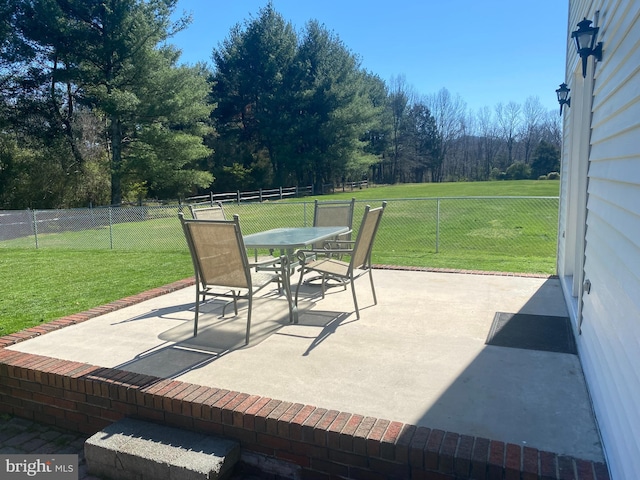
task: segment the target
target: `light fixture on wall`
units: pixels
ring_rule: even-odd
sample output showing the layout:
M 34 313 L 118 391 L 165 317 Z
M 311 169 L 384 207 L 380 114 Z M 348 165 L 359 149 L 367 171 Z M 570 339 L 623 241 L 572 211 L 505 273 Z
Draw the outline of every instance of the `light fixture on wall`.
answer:
M 578 53 L 582 60 L 582 68 L 583 78 L 587 77 L 586 76 L 587 59 L 592 54 L 596 60 L 601 61 L 602 57 L 602 42 L 596 43 L 599 27 L 591 27 L 592 21 L 585 18 L 577 24 L 578 30 L 572 32 L 570 37 L 575 38 Z
M 569 96 L 570 89 L 567 87 L 566 83 L 562 83 L 556 91 L 558 102 L 560 106 L 560 115 L 562 115 L 563 106 L 566 105 L 570 107 L 571 100 Z

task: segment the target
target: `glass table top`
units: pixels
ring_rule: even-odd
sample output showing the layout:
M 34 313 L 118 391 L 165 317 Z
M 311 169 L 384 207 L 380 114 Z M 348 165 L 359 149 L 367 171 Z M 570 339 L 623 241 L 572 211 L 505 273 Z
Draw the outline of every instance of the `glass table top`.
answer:
M 349 227 L 343 226 L 341 227 L 302 227 L 280 228 L 273 229 L 244 236 L 245 247 L 256 248 L 290 249 L 299 248 L 328 239 L 345 232 L 349 231 Z

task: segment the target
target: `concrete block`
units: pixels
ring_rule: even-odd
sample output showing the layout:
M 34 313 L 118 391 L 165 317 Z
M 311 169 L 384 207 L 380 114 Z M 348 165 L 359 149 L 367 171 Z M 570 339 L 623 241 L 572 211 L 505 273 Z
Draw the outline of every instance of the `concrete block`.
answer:
M 232 472 L 234 466 L 240 458 L 240 447 L 237 442 L 217 437 L 127 418 L 114 423 L 91 437 L 85 443 L 85 456 L 89 473 L 117 480 L 212 480 L 223 479 Z

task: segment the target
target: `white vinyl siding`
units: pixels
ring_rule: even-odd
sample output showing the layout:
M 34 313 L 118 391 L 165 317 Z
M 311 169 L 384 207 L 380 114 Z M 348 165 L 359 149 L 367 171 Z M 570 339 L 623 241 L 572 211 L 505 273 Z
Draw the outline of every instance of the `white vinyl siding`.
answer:
M 568 221 L 567 216 L 567 189 L 568 167 L 568 153 L 564 147 L 561 156 L 560 181 L 560 190 L 559 213 L 558 224 L 559 222 L 558 233 L 557 272 L 560 277 L 566 276 L 566 260 L 565 256 L 566 246 L 566 229 Z M 567 135 L 569 129 L 566 125 L 563 129 L 563 145 L 568 144 Z
M 599 41 L 603 41 L 603 59 L 588 71 L 594 78 L 590 139 L 584 277 L 591 282 L 591 290 L 582 294 L 582 312 L 581 333 L 577 338 L 581 359 L 587 380 L 613 480 L 637 480 L 640 470 L 640 3 L 636 0 L 586 0 L 578 1 L 570 0 L 570 32 L 583 17 L 593 20 L 599 10 Z M 572 82 L 582 82 L 581 69 L 576 62 L 577 54 L 574 46 L 568 49 L 567 70 Z M 564 151 L 570 150 L 575 119 L 565 122 Z M 567 227 L 566 213 L 560 211 L 560 231 Z M 558 263 L 562 266 L 564 246 L 560 240 Z M 570 180 L 565 178 L 562 185 L 563 191 Z

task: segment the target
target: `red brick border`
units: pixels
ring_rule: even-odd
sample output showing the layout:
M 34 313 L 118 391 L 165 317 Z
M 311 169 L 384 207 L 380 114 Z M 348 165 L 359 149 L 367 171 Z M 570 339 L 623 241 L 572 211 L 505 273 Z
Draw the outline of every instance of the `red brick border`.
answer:
M 244 450 L 266 455 L 297 466 L 303 478 L 318 479 L 344 478 L 382 480 L 399 478 L 449 480 L 473 479 L 482 480 L 609 480 L 607 465 L 517 445 L 344 412 L 177 381 L 9 350 L 0 348 L 0 408 L 2 412 L 92 435 L 113 422 L 129 416 L 196 431 L 221 435 L 237 440 Z M 40 326 L 0 338 L 0 347 L 4 347 L 99 315 L 192 285 L 194 279 L 187 279 Z

